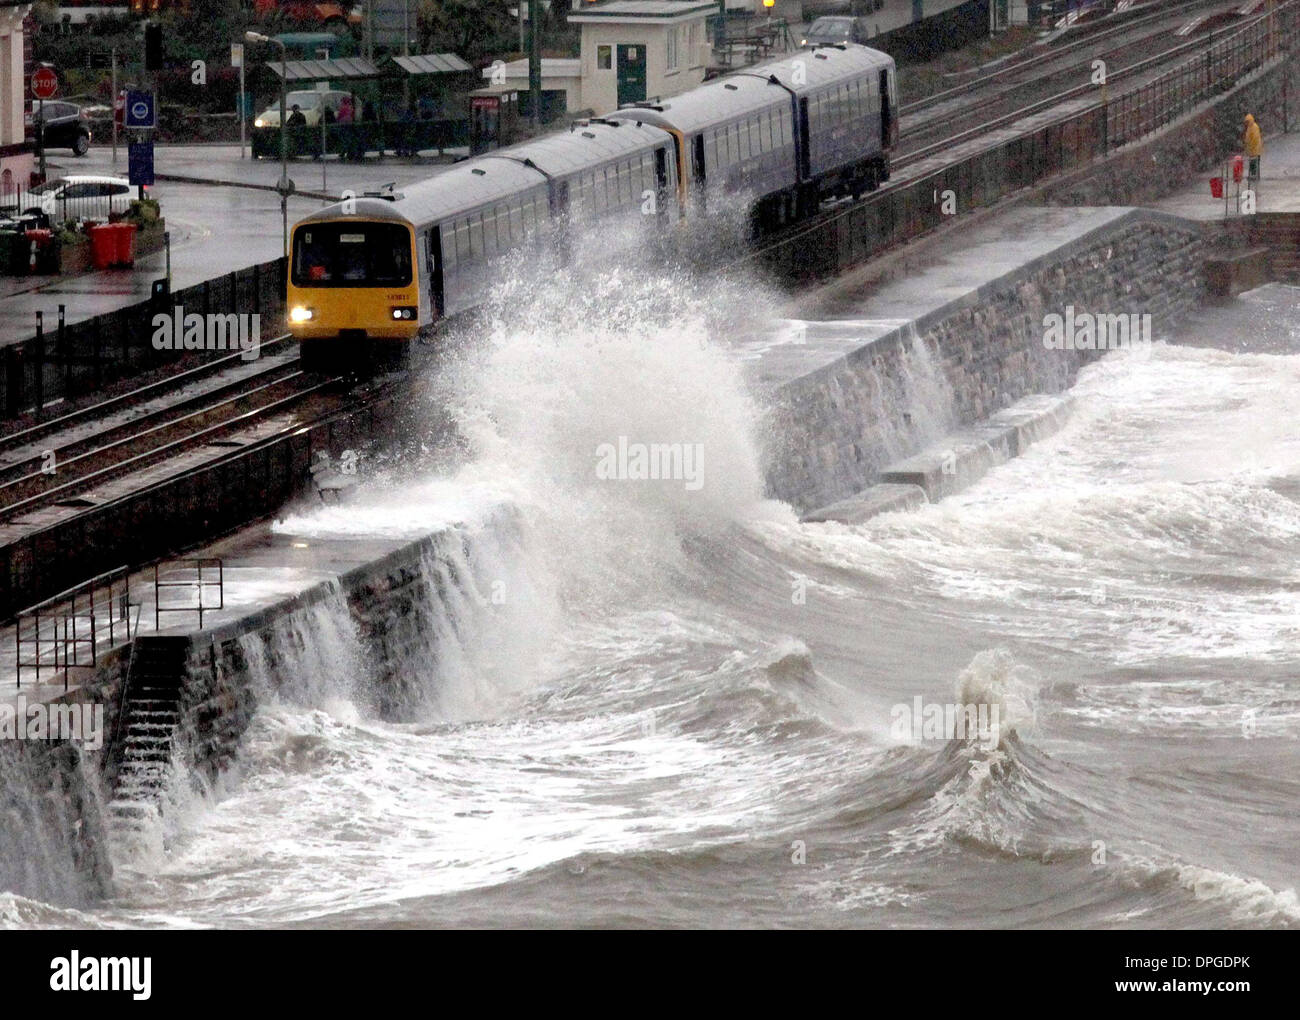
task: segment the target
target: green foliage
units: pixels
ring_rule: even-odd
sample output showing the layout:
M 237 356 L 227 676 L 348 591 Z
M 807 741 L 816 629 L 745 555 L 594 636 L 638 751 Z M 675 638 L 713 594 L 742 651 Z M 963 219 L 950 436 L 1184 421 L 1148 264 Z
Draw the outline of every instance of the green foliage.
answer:
M 126 218 L 130 221 L 142 225 L 155 222 L 160 218 L 161 213 L 158 201 L 153 199 L 146 199 L 142 200 L 132 200 Z

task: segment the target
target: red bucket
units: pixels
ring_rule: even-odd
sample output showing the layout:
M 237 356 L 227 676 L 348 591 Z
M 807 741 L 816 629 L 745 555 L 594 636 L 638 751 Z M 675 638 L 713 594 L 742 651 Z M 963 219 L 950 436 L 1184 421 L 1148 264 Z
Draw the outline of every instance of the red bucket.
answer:
M 135 262 L 135 245 L 136 225 L 131 223 L 119 223 L 114 226 L 116 243 L 114 264 L 123 267 L 133 267 Z
M 1223 197 L 1224 193 L 1224 181 L 1222 177 L 1212 177 L 1210 180 L 1210 186 L 1212 197 L 1217 199 Z
M 1234 155 L 1232 161 L 1232 178 L 1234 182 L 1241 182 L 1243 178 L 1243 155 Z
M 97 270 L 108 269 L 113 263 L 116 257 L 116 235 L 114 227 L 106 225 L 93 227 L 89 231 L 91 245 L 92 265 Z

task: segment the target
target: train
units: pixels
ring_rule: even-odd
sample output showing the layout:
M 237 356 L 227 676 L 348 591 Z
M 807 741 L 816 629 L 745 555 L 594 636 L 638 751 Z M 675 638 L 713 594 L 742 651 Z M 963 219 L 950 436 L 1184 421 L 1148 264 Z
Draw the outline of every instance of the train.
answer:
M 806 218 L 830 198 L 868 193 L 890 177 L 890 153 L 898 139 L 898 100 L 894 60 L 886 54 L 859 44 L 820 46 L 740 70 L 668 99 L 635 104 L 558 132 L 464 161 L 389 198 L 346 198 L 297 222 L 292 231 L 286 299 L 290 332 L 301 341 L 303 368 L 315 370 L 358 364 L 401 368 L 409 357 L 410 342 L 420 328 L 482 305 L 499 285 L 503 256 L 541 242 L 561 251 L 571 230 L 612 218 L 639 216 L 658 229 L 708 214 L 712 204 L 742 199 L 758 226 L 779 226 Z

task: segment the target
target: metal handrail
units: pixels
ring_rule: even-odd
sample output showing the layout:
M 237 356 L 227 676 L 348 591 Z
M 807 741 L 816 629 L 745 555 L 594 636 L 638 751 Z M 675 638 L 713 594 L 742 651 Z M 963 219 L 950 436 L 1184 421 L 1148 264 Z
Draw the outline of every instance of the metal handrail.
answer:
M 186 558 L 154 564 L 155 630 L 161 630 L 160 617 L 162 612 L 199 612 L 199 630 L 203 628 L 203 614 L 208 611 L 216 611 L 224 608 L 224 564 L 221 558 Z M 165 588 L 191 588 L 196 590 L 197 604 L 193 605 L 161 607 L 161 590 Z M 161 580 L 160 568 L 195 569 L 194 579 L 172 580 Z M 205 604 L 204 595 L 205 588 L 215 587 L 219 590 L 216 604 Z M 217 579 L 213 581 L 204 579 L 203 569 L 214 565 L 217 570 Z
M 119 616 L 125 621 L 127 641 L 131 634 L 128 608 L 130 604 L 129 567 L 124 565 L 102 574 L 19 612 L 15 619 L 15 669 L 17 686 L 21 688 L 23 668 L 35 669 L 38 684 L 42 668 L 63 671 L 65 691 L 69 684 L 68 671 L 74 668 L 93 668 L 97 665 L 98 633 L 97 610 L 108 608 L 109 646 L 116 645 Z M 28 645 L 34 649 L 34 658 L 24 660 L 24 649 Z M 45 638 L 42 628 L 44 623 L 52 623 L 52 635 Z M 52 650 L 52 662 L 45 658 L 44 648 L 48 644 Z M 90 662 L 82 661 L 82 648 L 88 648 Z M 25 637 L 24 624 L 28 620 L 33 625 Z M 96 593 L 107 596 L 97 603 Z M 81 602 L 83 595 L 88 600 L 84 608 Z

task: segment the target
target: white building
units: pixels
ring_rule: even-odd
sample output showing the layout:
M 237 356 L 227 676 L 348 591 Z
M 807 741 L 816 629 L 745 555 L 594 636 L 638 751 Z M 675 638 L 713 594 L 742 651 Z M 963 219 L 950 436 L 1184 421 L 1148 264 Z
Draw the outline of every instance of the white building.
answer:
M 602 3 L 583 3 L 568 14 L 568 23 L 581 25 L 580 73 L 581 77 L 581 103 L 579 108 L 590 108 L 598 117 L 629 103 L 669 97 L 701 85 L 711 51 L 705 30 L 708 17 L 718 12 L 717 0 L 612 0 Z
M 32 149 L 24 142 L 25 78 L 23 21 L 32 6 L 27 2 L 18 3 L 0 0 L 0 189 L 27 187 L 33 167 Z
M 584 109 L 582 96 L 583 86 L 580 60 L 564 58 L 543 58 L 541 62 L 541 90 L 546 91 L 564 91 L 566 95 L 566 109 L 570 114 Z M 529 68 L 527 58 L 506 63 L 497 63 L 481 70 L 482 76 L 490 87 L 502 90 L 526 93 L 529 88 Z

